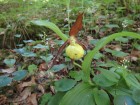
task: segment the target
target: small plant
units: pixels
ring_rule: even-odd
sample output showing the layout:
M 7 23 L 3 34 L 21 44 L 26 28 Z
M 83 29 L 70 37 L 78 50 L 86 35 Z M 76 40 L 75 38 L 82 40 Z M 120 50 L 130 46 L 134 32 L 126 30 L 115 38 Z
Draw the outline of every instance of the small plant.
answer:
M 61 80 L 55 83 L 56 85 L 56 89 L 58 92 L 51 99 L 48 104 L 49 105 L 96 105 L 94 104 L 101 105 L 108 105 L 112 104 L 110 100 L 113 100 L 114 105 L 120 105 L 127 104 L 131 103 L 131 105 L 136 105 L 136 103 L 140 103 L 136 97 L 140 95 L 136 94 L 135 90 L 139 91 L 140 87 L 140 84 L 133 73 L 128 70 L 122 66 L 112 66 L 112 69 L 108 69 L 98 68 L 96 69 L 100 72 L 97 76 L 97 74 L 92 74 L 93 75 L 94 75 L 92 79 L 91 77 L 91 70 L 95 69 L 90 67 L 92 60 L 96 54 L 103 47 L 108 43 L 112 41 L 113 39 L 124 36 L 127 36 L 140 39 L 140 35 L 132 32 L 119 32 L 121 33 L 117 33 L 107 36 L 109 37 L 105 37 L 98 41 L 95 48 L 89 52 L 88 53 L 85 57 L 83 62 L 82 63 L 82 73 L 83 71 L 82 81 L 76 85 L 73 89 L 70 89 L 73 87 L 75 83 L 73 84 L 70 83 L 69 85 L 71 88 L 66 87 L 63 80 Z M 67 39 L 66 37 L 54 24 L 50 26 L 50 22 L 47 22 L 43 23 L 42 20 L 40 21 L 33 21 L 32 23 L 37 24 L 35 25 L 45 26 L 50 28 L 56 32 L 64 41 Z M 75 43 L 75 37 L 71 36 L 70 37 L 70 45 L 66 48 L 66 52 L 69 57 L 73 59 L 77 58 L 73 56 L 68 51 L 72 52 L 71 49 L 71 44 Z M 74 30 L 73 29 L 74 34 L 71 34 L 73 32 L 71 31 L 70 31 L 70 35 L 75 35 L 81 28 L 77 28 L 77 27 L 81 27 L 81 24 L 76 23 L 77 25 L 78 26 L 74 25 L 71 29 L 75 26 L 76 26 Z M 80 54 L 79 58 L 83 57 L 83 50 L 80 45 Z M 64 46 L 60 48 L 61 52 L 64 47 Z M 114 100 L 108 96 L 110 96 L 111 95 L 114 99 Z M 68 39 L 64 45 L 66 46 Z M 64 93 L 63 92 L 64 90 L 68 92 Z M 65 80 L 65 82 L 67 81 L 68 82 L 69 81 Z M 110 49 L 109 52 L 110 50 L 112 54 L 112 52 Z M 81 19 L 80 22 L 82 22 Z M 60 53 L 60 51 L 57 52 Z M 124 84 L 124 86 L 121 85 Z

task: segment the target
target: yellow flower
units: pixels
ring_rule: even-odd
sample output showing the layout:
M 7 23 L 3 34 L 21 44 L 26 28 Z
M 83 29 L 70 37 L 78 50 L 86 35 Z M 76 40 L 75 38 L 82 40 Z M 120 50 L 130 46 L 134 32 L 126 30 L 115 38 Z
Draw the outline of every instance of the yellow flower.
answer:
M 81 45 L 80 45 L 76 43 L 73 43 L 69 45 L 66 49 L 66 54 L 72 59 L 77 60 L 83 57 L 84 55 L 84 50 Z

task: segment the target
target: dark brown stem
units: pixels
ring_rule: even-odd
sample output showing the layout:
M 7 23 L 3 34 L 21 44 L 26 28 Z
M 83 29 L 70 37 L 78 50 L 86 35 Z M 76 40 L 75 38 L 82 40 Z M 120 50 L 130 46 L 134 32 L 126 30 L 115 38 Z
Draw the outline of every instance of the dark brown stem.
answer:
M 57 58 L 61 55 L 61 54 L 63 50 L 70 42 L 69 38 L 59 49 L 57 53 L 57 54 L 53 59 L 48 65 L 49 65 L 48 69 L 52 68 L 53 66 L 54 64 L 55 66 Z

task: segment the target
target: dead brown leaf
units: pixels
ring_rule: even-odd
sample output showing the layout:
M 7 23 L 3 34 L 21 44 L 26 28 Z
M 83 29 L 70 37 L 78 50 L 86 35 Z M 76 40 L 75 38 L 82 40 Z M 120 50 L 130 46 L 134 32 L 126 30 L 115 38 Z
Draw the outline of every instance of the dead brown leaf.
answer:
M 28 87 L 26 88 L 22 91 L 22 92 L 14 101 L 14 102 L 18 102 L 23 101 L 28 98 L 31 94 L 31 89 L 32 88 Z
M 105 47 L 113 50 L 120 51 L 122 49 L 120 45 L 108 45 Z
M 38 86 L 38 90 L 40 90 L 44 95 L 45 91 L 44 87 L 40 84 Z
M 3 72 L 1 73 L 9 73 L 9 74 L 14 72 L 16 69 L 17 68 L 14 67 L 10 68 L 0 70 Z
M 18 90 L 21 91 L 22 91 L 24 87 L 29 87 L 33 85 L 36 85 L 35 78 L 36 77 L 32 76 L 31 81 L 27 82 L 20 83 L 18 86 Z
M 6 101 L 7 101 L 7 97 L 3 95 L 0 95 L 0 105 L 5 105 Z
M 46 64 L 46 62 L 44 62 L 39 65 L 39 70 L 42 71 L 47 69 L 48 68 Z
M 31 94 L 28 99 L 27 102 L 28 100 L 28 105 L 30 102 L 30 105 L 38 105 L 37 100 L 37 94 L 33 93 L 35 94 Z

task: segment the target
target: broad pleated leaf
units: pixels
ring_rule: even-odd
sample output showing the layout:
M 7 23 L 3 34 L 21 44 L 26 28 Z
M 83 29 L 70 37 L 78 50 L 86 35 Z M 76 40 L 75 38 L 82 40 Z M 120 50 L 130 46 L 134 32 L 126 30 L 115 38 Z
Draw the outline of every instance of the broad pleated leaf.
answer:
M 130 97 L 129 96 L 125 96 L 121 95 L 123 96 L 116 96 L 114 99 L 114 105 L 137 105 L 134 100 Z
M 132 95 L 134 100 L 138 103 L 140 103 L 140 89 L 134 89 L 133 94 Z
M 88 84 L 82 83 L 79 84 L 73 89 L 67 92 L 65 96 L 63 98 L 59 105 L 95 105 L 95 103 L 93 93 L 93 87 Z
M 65 94 L 65 92 L 59 92 L 55 94 L 51 99 L 47 105 L 59 105 L 59 103 Z
M 60 80 L 55 82 L 55 89 L 58 91 L 67 91 L 71 89 L 73 86 L 74 88 L 74 86 L 76 83 L 76 81 L 72 79 L 62 79 Z
M 108 79 L 102 74 L 97 74 L 99 75 L 95 75 L 93 79 L 95 83 L 99 86 L 104 87 L 109 87 L 117 83 L 111 81 Z
M 110 105 L 110 99 L 107 93 L 103 90 L 94 89 L 93 91 L 94 95 L 94 98 L 97 105 Z
M 112 71 L 101 68 L 98 68 L 99 72 L 100 70 L 101 72 L 105 77 L 106 78 L 111 81 L 114 82 L 118 82 L 120 78 L 120 76 L 116 73 Z
M 136 78 L 133 74 L 130 74 L 125 77 L 124 78 L 126 82 L 129 87 L 133 87 L 137 89 L 140 89 L 140 84 Z

